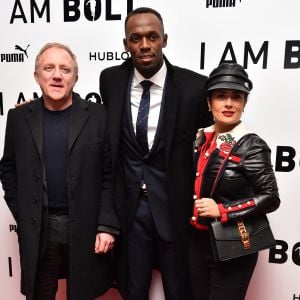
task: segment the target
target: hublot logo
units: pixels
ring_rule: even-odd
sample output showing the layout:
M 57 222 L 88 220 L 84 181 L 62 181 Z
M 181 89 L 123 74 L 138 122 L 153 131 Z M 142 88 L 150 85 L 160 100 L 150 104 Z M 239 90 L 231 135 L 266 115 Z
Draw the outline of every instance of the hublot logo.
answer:
M 130 57 L 130 55 L 129 53 L 125 51 L 120 53 L 121 52 L 114 51 L 116 52 L 110 51 L 105 51 L 99 52 L 93 51 L 95 52 L 89 52 L 89 60 L 92 61 L 111 61 L 113 60 L 118 61 L 125 60 Z

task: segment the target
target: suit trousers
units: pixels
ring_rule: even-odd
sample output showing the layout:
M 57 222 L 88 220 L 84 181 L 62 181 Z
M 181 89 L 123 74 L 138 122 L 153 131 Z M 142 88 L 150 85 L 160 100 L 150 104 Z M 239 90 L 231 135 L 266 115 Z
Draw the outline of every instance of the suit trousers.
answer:
M 151 283 L 152 275 L 152 271 L 157 262 L 162 276 L 162 281 L 166 300 L 180 300 L 184 299 L 182 294 L 181 283 L 179 279 L 179 273 L 177 269 L 177 261 L 174 241 L 165 241 L 161 239 L 155 227 L 147 196 L 141 195 L 139 200 L 139 204 L 137 210 L 133 223 L 129 229 L 128 240 L 128 263 L 127 300 L 149 300 L 149 290 Z
M 258 257 L 258 253 L 248 255 L 226 261 L 219 262 L 215 262 L 213 258 L 210 239 L 209 232 L 205 230 L 197 230 L 192 228 L 189 251 L 189 262 L 193 300 L 243 300 L 245 297 L 249 283 L 256 265 Z
M 38 263 L 38 266 L 36 278 L 34 296 L 34 300 L 55 300 L 56 293 L 58 288 L 58 279 L 66 276 L 68 284 L 68 272 L 69 250 L 69 240 L 68 236 L 69 219 L 67 215 L 49 215 L 48 218 L 47 230 L 45 234 L 47 234 L 47 243 L 45 251 Z

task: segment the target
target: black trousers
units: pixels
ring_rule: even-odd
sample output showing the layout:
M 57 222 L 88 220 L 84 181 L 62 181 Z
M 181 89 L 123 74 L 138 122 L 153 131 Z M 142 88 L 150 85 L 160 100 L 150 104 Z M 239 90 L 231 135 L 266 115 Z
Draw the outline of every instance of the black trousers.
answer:
M 65 215 L 48 215 L 47 234 L 47 245 L 43 255 L 38 262 L 38 266 L 35 285 L 34 298 L 36 300 L 55 300 L 56 293 L 58 288 L 58 279 L 63 277 L 67 279 L 67 287 L 68 285 L 68 277 L 69 247 L 68 228 L 69 218 Z
M 249 283 L 257 262 L 258 254 L 256 253 L 223 262 L 215 262 L 212 255 L 209 232 L 208 231 L 192 229 L 189 252 L 189 262 L 193 300 L 243 300 L 245 297 Z
M 131 227 L 130 228 L 128 238 L 128 268 L 127 291 L 126 300 L 149 300 L 149 292 L 152 276 L 152 271 L 157 261 L 162 277 L 162 281 L 166 300 L 181 300 L 185 299 L 183 292 L 182 283 L 179 278 L 179 273 L 177 269 L 177 261 L 174 241 L 165 241 L 161 239 L 155 227 L 147 197 L 141 196 L 135 218 Z

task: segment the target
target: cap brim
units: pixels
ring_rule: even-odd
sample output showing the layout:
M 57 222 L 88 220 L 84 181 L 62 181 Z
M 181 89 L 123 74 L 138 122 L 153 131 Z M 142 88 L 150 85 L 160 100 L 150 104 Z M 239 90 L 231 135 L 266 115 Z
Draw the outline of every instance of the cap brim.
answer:
M 229 82 L 219 82 L 215 84 L 214 84 L 207 89 L 209 91 L 217 89 L 230 89 L 244 92 L 248 94 L 250 91 L 247 89 L 242 85 L 237 83 Z

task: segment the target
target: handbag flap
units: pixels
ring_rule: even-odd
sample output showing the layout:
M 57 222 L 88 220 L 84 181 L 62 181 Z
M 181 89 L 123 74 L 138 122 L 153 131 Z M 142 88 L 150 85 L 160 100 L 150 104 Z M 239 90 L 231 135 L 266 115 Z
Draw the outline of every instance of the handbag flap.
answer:
M 221 223 L 220 221 L 216 221 L 211 223 L 211 228 L 213 232 L 214 236 L 216 240 L 241 240 L 236 221 L 235 220 L 227 223 Z M 264 216 L 259 216 L 251 217 L 247 219 L 243 219 L 243 222 L 250 237 L 258 234 L 262 231 L 269 227 L 269 223 L 267 217 L 263 215 Z

